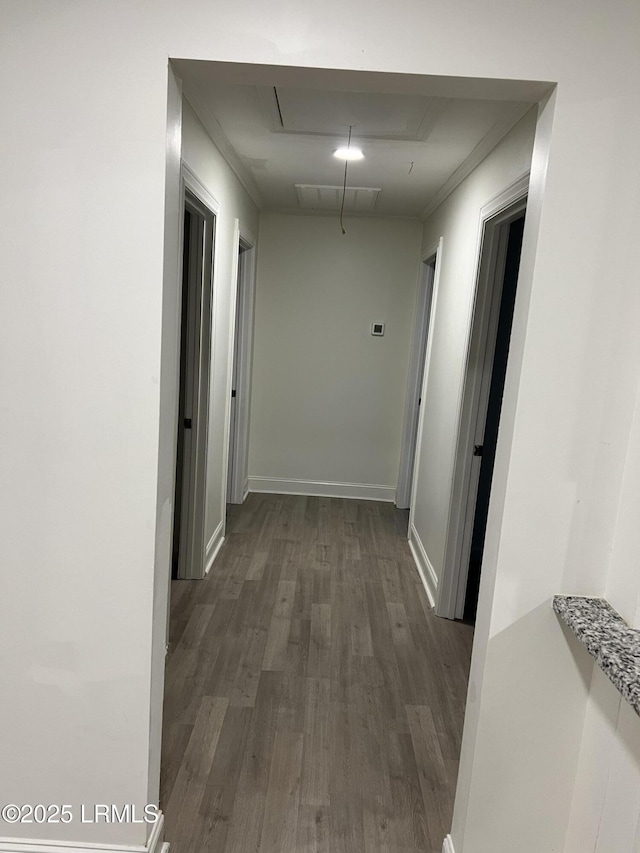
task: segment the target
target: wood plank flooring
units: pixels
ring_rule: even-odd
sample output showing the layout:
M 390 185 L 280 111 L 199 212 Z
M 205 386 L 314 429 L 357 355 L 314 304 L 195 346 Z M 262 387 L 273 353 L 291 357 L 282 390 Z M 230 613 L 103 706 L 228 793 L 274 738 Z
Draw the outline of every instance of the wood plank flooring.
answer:
M 242 507 L 230 507 L 226 541 L 206 580 L 172 582 L 170 646 L 166 674 L 161 799 L 171 853 L 439 853 L 451 823 L 472 637 L 471 627 L 436 618 L 429 607 L 405 539 L 406 516 L 389 504 L 342 499 L 251 494 Z

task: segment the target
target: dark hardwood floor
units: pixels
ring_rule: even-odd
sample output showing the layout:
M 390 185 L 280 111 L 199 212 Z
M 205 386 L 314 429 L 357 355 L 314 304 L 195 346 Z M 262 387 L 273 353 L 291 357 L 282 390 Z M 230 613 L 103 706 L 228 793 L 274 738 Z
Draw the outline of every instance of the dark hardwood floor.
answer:
M 450 825 L 459 754 L 472 636 L 469 626 L 436 618 L 427 601 L 405 539 L 406 516 L 389 504 L 343 499 L 251 494 L 242 507 L 230 507 L 226 542 L 205 581 L 172 581 L 170 643 L 166 677 L 161 798 L 172 853 L 439 853 Z

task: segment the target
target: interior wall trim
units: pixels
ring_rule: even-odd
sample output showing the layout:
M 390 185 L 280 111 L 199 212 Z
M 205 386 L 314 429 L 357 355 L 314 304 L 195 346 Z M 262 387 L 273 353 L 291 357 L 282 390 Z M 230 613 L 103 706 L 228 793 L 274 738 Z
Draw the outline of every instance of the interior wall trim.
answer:
M 224 523 L 221 519 L 215 530 L 206 547 L 205 556 L 205 575 L 208 573 L 225 539 L 224 532 Z
M 221 206 L 218 200 L 212 194 L 208 188 L 196 173 L 185 161 L 181 159 L 181 169 L 184 182 L 186 187 L 193 193 L 213 212 L 215 216 L 219 216 Z
M 389 502 L 395 502 L 396 486 L 323 481 L 313 481 L 272 477 L 253 477 L 249 476 L 249 492 L 261 493 L 303 495 L 325 497 L 351 498 Z
M 450 835 L 447 835 L 443 842 L 442 853 L 455 853 L 452 839 Z
M 438 587 L 438 579 L 424 547 L 414 525 L 411 523 L 409 535 L 409 546 L 431 607 L 435 606 Z
M 163 841 L 164 819 L 163 813 L 159 811 L 159 819 L 153 824 L 153 828 L 145 845 L 120 845 L 88 843 L 38 839 L 24 839 L 0 837 L 0 853 L 168 853 L 169 845 Z

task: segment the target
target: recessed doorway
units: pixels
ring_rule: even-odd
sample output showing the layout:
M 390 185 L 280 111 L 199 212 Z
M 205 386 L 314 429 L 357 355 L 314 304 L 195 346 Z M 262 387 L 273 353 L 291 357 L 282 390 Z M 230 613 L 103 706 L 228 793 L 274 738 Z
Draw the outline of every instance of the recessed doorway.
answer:
M 486 365 L 486 373 L 489 377 L 486 413 L 482 435 L 481 444 L 474 444 L 474 458 L 479 464 L 478 482 L 464 602 L 463 619 L 474 623 L 477 608 L 481 569 L 492 479 L 508 356 L 525 217 L 523 212 L 514 220 L 505 222 L 500 228 L 499 269 L 503 266 L 501 296 L 494 292 L 494 299 L 499 306 L 492 366 Z M 477 423 L 480 434 L 481 423 Z
M 252 359 L 253 355 L 253 334 L 255 287 L 256 239 L 237 222 L 237 281 L 232 343 L 231 388 L 226 503 L 231 504 L 242 504 L 248 493 L 248 457 Z
M 409 509 L 412 503 L 412 487 L 414 479 L 417 441 L 420 413 L 423 398 L 425 369 L 434 298 L 438 249 L 434 248 L 424 253 L 421 261 L 408 378 L 399 472 L 396 496 L 396 507 L 403 510 Z
M 204 576 L 204 539 L 207 434 L 209 411 L 211 344 L 211 318 L 215 213 L 197 193 L 197 188 L 186 176 L 184 192 L 180 347 L 180 371 L 178 407 L 174 516 L 172 546 L 172 578 L 198 578 Z
M 510 340 L 522 243 L 529 177 L 527 173 L 482 209 L 481 214 L 477 281 L 473 319 L 471 327 L 455 462 L 454 483 L 446 542 L 445 569 L 436 607 L 438 615 L 453 619 L 475 620 L 480 582 L 482 559 Z

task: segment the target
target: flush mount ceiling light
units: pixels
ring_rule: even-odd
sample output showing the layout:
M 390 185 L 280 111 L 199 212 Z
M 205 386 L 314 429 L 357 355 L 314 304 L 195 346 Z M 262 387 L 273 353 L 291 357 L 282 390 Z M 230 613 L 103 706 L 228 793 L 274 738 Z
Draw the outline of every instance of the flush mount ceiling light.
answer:
M 361 149 L 353 147 L 339 147 L 334 153 L 334 157 L 347 161 L 354 161 L 363 159 L 364 155 Z

